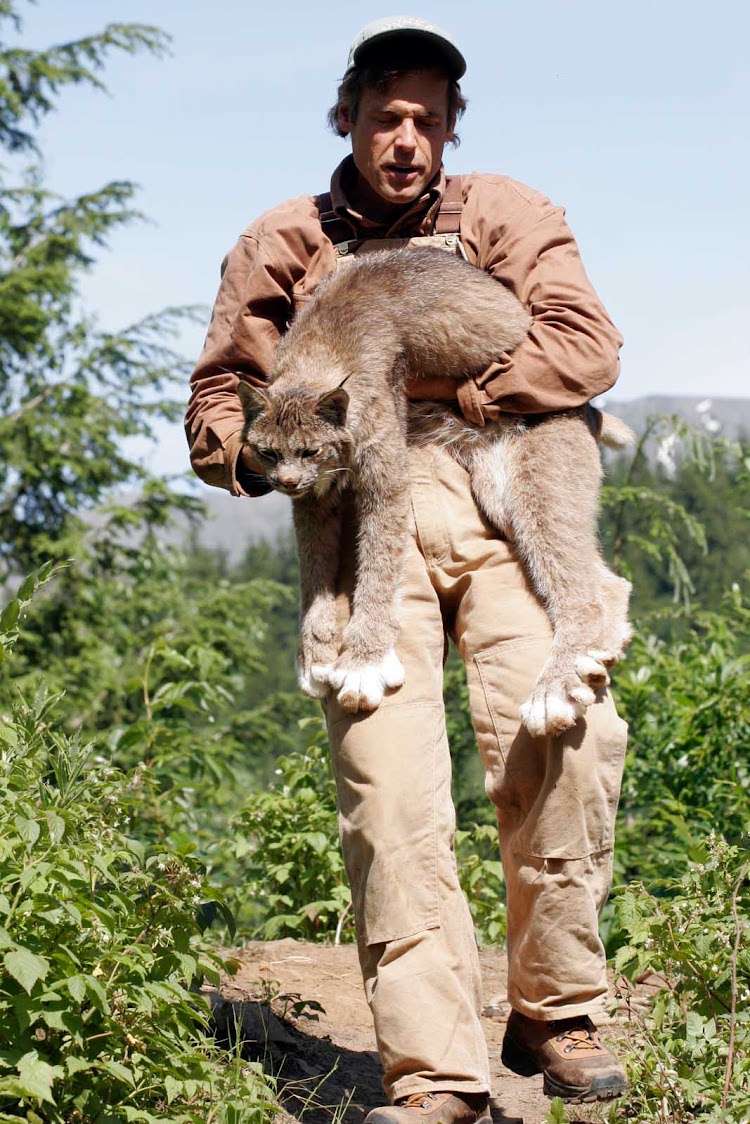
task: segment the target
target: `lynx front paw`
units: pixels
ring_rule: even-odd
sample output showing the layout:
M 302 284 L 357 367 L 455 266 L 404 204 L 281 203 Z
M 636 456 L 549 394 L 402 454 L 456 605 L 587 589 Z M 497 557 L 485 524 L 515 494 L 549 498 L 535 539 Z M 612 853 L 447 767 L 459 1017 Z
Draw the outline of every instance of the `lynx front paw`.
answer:
M 533 736 L 553 736 L 572 728 L 585 711 L 595 700 L 594 692 L 577 677 L 561 678 L 537 682 L 531 697 L 522 706 L 520 712 L 523 723 Z
M 332 665 L 314 665 L 306 671 L 302 666 L 298 666 L 298 684 L 302 692 L 313 699 L 323 699 L 330 690 L 328 676 L 332 669 Z
M 404 669 L 394 650 L 390 649 L 378 663 L 352 665 L 345 652 L 335 666 L 327 672 L 328 683 L 338 692 L 337 699 L 342 708 L 349 713 L 368 712 L 374 711 L 382 702 L 386 689 L 394 689 L 403 685 L 405 678 Z
M 593 690 L 598 690 L 608 686 L 610 681 L 608 670 L 616 661 L 610 653 L 590 649 L 586 655 L 579 655 L 575 661 L 575 670 L 580 679 L 585 685 Z

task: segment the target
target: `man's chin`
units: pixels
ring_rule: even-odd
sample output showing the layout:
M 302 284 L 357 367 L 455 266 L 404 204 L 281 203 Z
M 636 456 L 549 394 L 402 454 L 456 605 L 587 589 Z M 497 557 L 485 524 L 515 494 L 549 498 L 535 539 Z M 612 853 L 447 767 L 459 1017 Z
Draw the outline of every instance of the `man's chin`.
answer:
M 403 206 L 414 202 L 422 196 L 426 185 L 422 176 L 413 183 L 401 186 L 393 184 L 390 180 L 381 184 L 379 193 L 384 200 L 391 204 Z

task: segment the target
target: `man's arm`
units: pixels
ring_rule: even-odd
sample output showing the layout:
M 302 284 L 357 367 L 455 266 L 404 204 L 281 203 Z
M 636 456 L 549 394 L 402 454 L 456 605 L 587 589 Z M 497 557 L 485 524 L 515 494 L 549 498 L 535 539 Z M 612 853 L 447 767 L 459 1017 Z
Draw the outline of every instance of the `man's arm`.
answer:
M 308 300 L 316 285 L 336 266 L 333 247 L 322 231 L 315 198 L 307 195 L 285 202 L 262 216 L 243 234 L 224 262 L 220 287 L 203 351 L 191 380 L 192 392 L 185 423 L 193 470 L 208 484 L 229 489 L 234 495 L 261 495 L 270 490 L 241 441 L 244 420 L 236 389 L 239 377 L 259 387 L 268 381 L 277 345 L 295 311 Z
M 478 424 L 498 417 L 501 412 L 528 414 L 561 411 L 579 406 L 613 386 L 619 372 L 618 353 L 622 340 L 586 275 L 573 235 L 565 222 L 564 212 L 540 194 L 505 177 L 468 176 L 461 237 L 472 260 L 513 291 L 535 319 L 527 337 L 509 354 L 490 366 L 483 374 L 458 386 L 458 399 L 465 416 Z
M 253 234 L 245 233 L 223 262 L 221 282 L 202 354 L 191 378 L 191 396 L 186 415 L 185 427 L 193 470 L 208 484 L 229 489 L 235 495 L 261 495 L 271 490 L 240 440 L 245 418 L 236 391 L 239 377 L 261 387 L 267 380 L 275 350 L 289 316 L 291 300 L 279 270 L 272 269 L 262 243 Z

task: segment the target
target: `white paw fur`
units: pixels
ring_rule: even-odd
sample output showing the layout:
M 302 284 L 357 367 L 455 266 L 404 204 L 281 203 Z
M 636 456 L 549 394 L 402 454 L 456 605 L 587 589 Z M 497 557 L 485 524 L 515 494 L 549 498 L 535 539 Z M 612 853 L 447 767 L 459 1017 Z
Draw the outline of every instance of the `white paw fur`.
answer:
M 606 665 L 591 654 L 584 656 L 577 656 L 575 663 L 575 670 L 582 681 L 590 687 L 597 689 L 608 685 L 610 681 Z
M 306 673 L 300 667 L 298 671 L 298 684 L 303 693 L 314 699 L 322 699 L 328 694 L 329 688 L 328 676 L 332 670 L 330 666 L 315 665 Z
M 587 703 L 551 693 L 539 698 L 532 698 L 522 705 L 520 713 L 525 726 L 533 736 L 543 736 L 557 734 L 573 727 L 578 719 L 584 713 Z
M 331 668 L 327 680 L 333 688 L 338 691 L 337 700 L 344 709 L 351 712 L 375 710 L 383 700 L 385 690 L 399 687 L 405 682 L 405 673 L 403 667 L 394 650 L 390 649 L 378 664 L 369 664 L 356 668 Z

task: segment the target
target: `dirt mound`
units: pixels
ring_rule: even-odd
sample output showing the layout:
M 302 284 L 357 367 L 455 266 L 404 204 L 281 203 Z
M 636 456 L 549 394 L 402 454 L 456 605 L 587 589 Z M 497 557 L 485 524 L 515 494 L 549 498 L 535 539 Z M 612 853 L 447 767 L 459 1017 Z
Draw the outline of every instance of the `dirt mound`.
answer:
M 241 1024 L 248 1054 L 261 1060 L 279 1080 L 281 1098 L 289 1117 L 313 1124 L 328 1124 L 336 1113 L 347 1124 L 359 1124 L 370 1109 L 384 1103 L 380 1069 L 370 1014 L 363 993 L 355 947 L 350 945 L 334 947 L 287 940 L 252 943 L 230 954 L 242 964 L 236 975 L 223 983 L 221 994 L 213 997 L 217 1026 L 227 1039 L 233 1039 L 235 1025 Z M 489 1050 L 493 1090 L 493 1124 L 544 1124 L 551 1103 L 542 1093 L 542 1077 L 523 1079 L 503 1068 L 500 1058 L 501 1044 L 509 1009 L 505 1000 L 506 960 L 501 950 L 485 950 L 480 953 L 485 999 L 484 1028 Z M 596 1110 L 580 1109 L 580 1120 L 596 1119 Z M 616 1023 L 605 1028 L 605 1034 L 616 1033 Z

